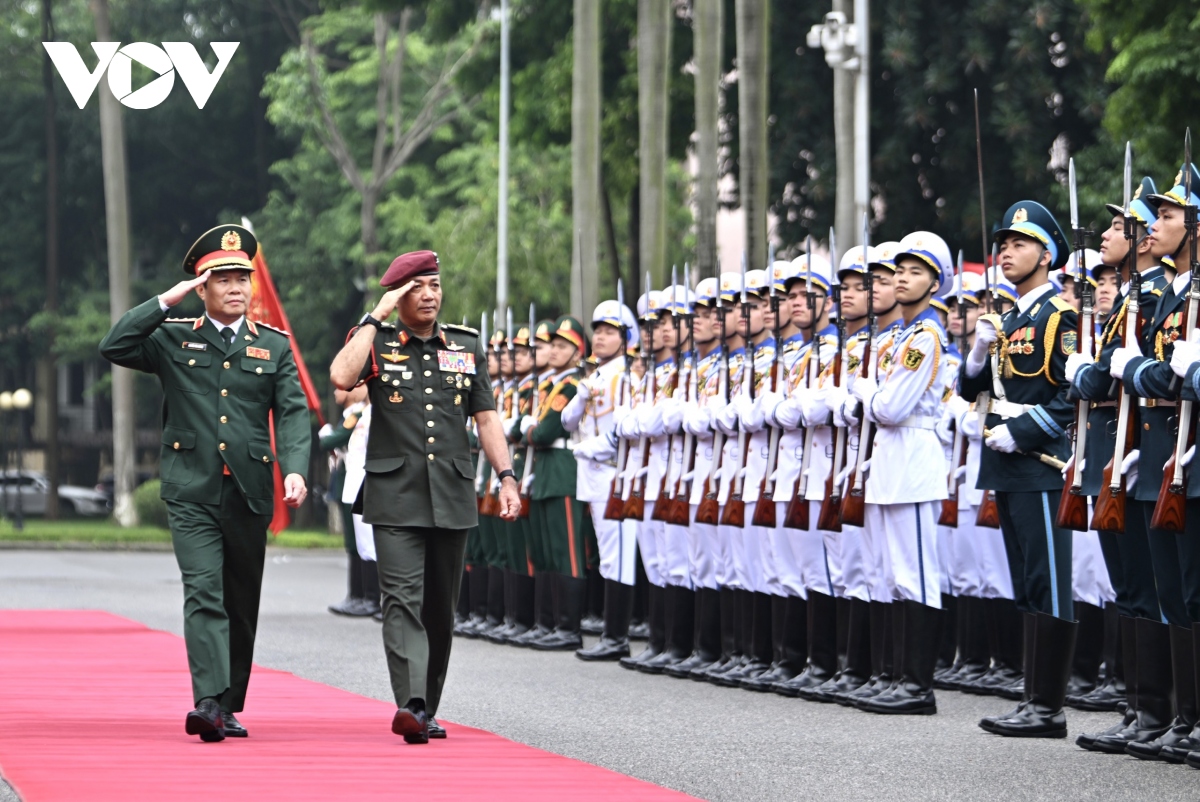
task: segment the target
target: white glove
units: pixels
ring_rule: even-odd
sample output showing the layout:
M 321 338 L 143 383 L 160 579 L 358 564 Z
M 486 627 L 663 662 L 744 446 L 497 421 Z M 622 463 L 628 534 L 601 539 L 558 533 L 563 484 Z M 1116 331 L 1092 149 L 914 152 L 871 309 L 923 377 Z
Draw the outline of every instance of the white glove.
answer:
M 755 398 L 752 413 L 743 421 L 748 427 L 752 427 L 749 431 L 758 431 L 769 421 L 773 421 L 773 412 L 784 399 L 781 394 L 771 391 L 766 391 Z
M 333 429 L 330 423 L 326 423 L 318 430 L 318 437 L 323 438 L 328 436 L 333 433 Z
M 612 459 L 616 454 L 616 449 L 607 435 L 598 435 L 590 438 L 578 444 L 574 449 L 576 457 L 602 462 Z
M 1193 458 L 1195 453 L 1195 445 L 1193 445 L 1185 452 L 1181 460 L 1182 466 L 1187 467 L 1185 466 L 1189 465 Z
M 670 434 L 676 434 L 680 432 L 686 409 L 682 398 L 673 397 L 664 400 L 662 404 L 661 421 L 663 433 Z
M 1015 440 L 1010 433 L 1007 424 L 1001 424 L 991 431 L 991 433 L 986 439 L 985 444 L 994 450 L 1004 453 L 1013 453 L 1017 447 Z
M 1075 460 L 1074 453 L 1069 457 L 1061 471 L 1061 473 L 1064 479 L 1065 480 L 1073 465 Z
M 741 397 L 739 395 L 730 403 L 726 405 L 719 411 L 714 411 L 712 420 L 713 426 L 727 436 L 732 436 L 736 434 L 739 417 L 737 400 Z
M 793 396 L 782 401 L 772 410 L 771 417 L 775 424 L 784 429 L 794 430 L 798 428 L 803 418 L 803 403 L 801 397 Z M 822 411 L 824 411 L 824 406 L 822 402 Z
M 802 409 L 804 425 L 813 427 L 827 425 L 831 411 L 828 405 L 828 397 L 832 388 L 823 387 L 807 391 L 802 398 Z
M 684 414 L 683 427 L 686 432 L 698 437 L 707 437 L 711 432 L 712 425 L 711 420 L 712 409 L 708 407 L 689 406 Z
M 1110 374 L 1115 378 L 1122 379 L 1126 368 L 1129 362 L 1141 355 L 1137 349 L 1133 347 L 1121 346 L 1114 351 L 1111 359 Z
M 950 397 L 946 404 L 946 408 L 948 413 L 955 422 L 956 426 L 964 414 L 970 411 L 970 404 L 961 396 L 954 395 Z
M 827 410 L 836 417 L 840 415 L 843 406 L 849 395 L 846 389 L 841 387 L 829 387 L 825 396 L 824 400 Z M 835 420 L 836 425 L 843 425 L 845 423 L 837 424 Z
M 845 426 L 857 426 L 860 422 L 859 414 L 860 402 L 856 398 L 847 396 L 843 404 L 841 411 L 841 416 Z
M 1093 359 L 1088 355 L 1080 353 L 1075 353 L 1068 355 L 1065 368 L 1065 374 L 1068 383 L 1072 383 L 1080 368 L 1086 365 L 1093 364 Z
M 978 440 L 981 435 L 981 422 L 980 417 L 977 412 L 972 411 L 968 408 L 966 412 L 958 418 L 958 424 L 961 428 L 964 435 L 972 439 Z
M 977 321 L 975 339 L 971 350 L 967 357 L 966 364 L 967 374 L 972 377 L 977 376 L 982 370 L 987 361 L 990 346 L 998 339 L 998 332 L 991 321 L 982 318 Z
M 1121 474 L 1125 476 L 1127 487 L 1131 487 L 1137 485 L 1138 473 L 1138 465 L 1140 457 L 1140 450 L 1136 449 L 1128 454 L 1123 461 L 1121 467 Z
M 850 391 L 853 396 L 862 402 L 864 407 L 868 407 L 871 397 L 877 393 L 879 389 L 877 383 L 870 379 L 861 377 L 854 380 L 850 386 Z
M 525 437 L 531 429 L 535 428 L 537 421 L 530 414 L 522 417 L 520 424 L 521 437 Z
M 594 392 L 591 383 L 591 379 L 579 381 L 576 390 L 576 397 L 581 397 L 585 401 L 590 399 Z
M 955 419 L 951 412 L 948 404 L 943 410 L 943 414 L 935 425 L 935 432 L 941 442 L 945 445 L 951 444 L 954 440 L 954 436 L 951 425 Z
M 638 424 L 638 417 L 637 410 L 631 410 L 628 414 L 624 415 L 616 424 L 614 429 L 618 437 L 626 439 L 635 439 L 640 436 Z
M 1200 359 L 1200 341 L 1195 338 L 1191 340 L 1180 340 L 1175 342 L 1170 363 L 1171 370 L 1181 378 L 1185 377 L 1188 369 Z

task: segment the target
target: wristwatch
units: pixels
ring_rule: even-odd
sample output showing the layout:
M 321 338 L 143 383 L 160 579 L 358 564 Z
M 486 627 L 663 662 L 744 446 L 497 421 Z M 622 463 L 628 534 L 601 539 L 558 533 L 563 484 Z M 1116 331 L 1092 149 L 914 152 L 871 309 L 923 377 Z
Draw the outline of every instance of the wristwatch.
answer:
M 368 313 L 360 320 L 359 326 L 371 325 L 379 329 L 382 327 L 382 322 L 378 320 Z
M 515 472 L 511 469 L 505 469 L 505 470 L 498 472 L 496 476 L 498 481 L 502 481 L 506 478 L 512 478 L 516 481 Z

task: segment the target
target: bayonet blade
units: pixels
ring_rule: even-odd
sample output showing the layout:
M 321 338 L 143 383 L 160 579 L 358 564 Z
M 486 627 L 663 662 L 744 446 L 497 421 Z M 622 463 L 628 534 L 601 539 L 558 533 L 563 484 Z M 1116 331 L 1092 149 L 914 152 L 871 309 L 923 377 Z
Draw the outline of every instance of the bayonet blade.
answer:
M 1077 197 L 1076 176 L 1074 161 L 1072 156 L 1069 161 L 1069 173 L 1068 177 L 1070 210 L 1070 222 L 1073 229 L 1077 230 L 1079 226 L 1078 201 Z
M 743 250 L 741 260 L 741 278 L 740 301 L 743 306 L 747 303 L 746 283 L 747 263 L 747 258 L 745 250 Z
M 1125 154 L 1123 180 L 1123 186 L 1124 190 L 1123 197 L 1123 207 L 1126 211 L 1128 217 L 1128 210 L 1132 197 L 1132 156 L 1131 143 L 1127 141 L 1126 145 Z
M 963 311 L 964 280 L 963 282 L 964 272 L 964 257 L 963 250 L 959 248 L 957 259 L 956 271 L 957 287 L 956 299 L 960 315 Z

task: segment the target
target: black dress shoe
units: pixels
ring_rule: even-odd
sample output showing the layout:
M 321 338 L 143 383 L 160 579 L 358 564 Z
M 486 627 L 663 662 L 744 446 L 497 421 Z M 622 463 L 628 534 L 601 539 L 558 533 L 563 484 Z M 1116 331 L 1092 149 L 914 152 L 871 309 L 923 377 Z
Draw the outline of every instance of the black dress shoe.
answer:
M 604 630 L 604 619 L 595 615 L 585 615 L 580 622 L 580 630 L 583 634 L 594 635 L 601 635 Z
M 508 641 L 508 644 L 520 647 L 529 647 L 536 641 L 551 634 L 553 630 L 541 624 L 538 624 L 521 635 L 515 636 Z
M 542 651 L 574 651 L 580 649 L 583 644 L 581 635 L 577 632 L 569 632 L 556 629 L 541 638 L 534 640 L 528 644 L 530 648 Z
M 1081 733 L 1076 739 L 1076 745 L 1089 751 L 1103 751 L 1096 747 L 1096 741 L 1102 737 L 1115 735 L 1132 726 L 1136 719 L 1136 715 L 1130 711 L 1124 714 L 1123 719 L 1109 728 L 1103 731 L 1095 733 Z
M 585 649 L 578 649 L 575 654 L 577 658 L 586 661 L 616 661 L 630 655 L 628 640 L 619 640 L 602 637 L 590 647 Z
M 774 685 L 786 682 L 796 676 L 796 672 L 788 666 L 783 664 L 776 664 L 767 671 L 757 677 L 743 680 L 739 685 L 743 689 L 758 692 L 770 692 Z
M 188 713 L 185 722 L 185 732 L 190 735 L 199 735 L 203 742 L 220 742 L 226 737 L 224 727 L 222 713 L 216 700 L 212 698 L 203 698 L 197 705 L 196 709 Z
M 1137 758 L 1147 760 L 1159 760 L 1172 763 L 1182 763 L 1188 754 L 1200 748 L 1200 739 L 1195 738 L 1194 725 L 1181 722 L 1178 718 L 1174 726 L 1156 740 L 1148 742 L 1131 742 L 1126 747 L 1126 753 Z
M 424 710 L 414 711 L 406 707 L 401 707 L 394 716 L 391 728 L 393 733 L 402 736 L 407 744 L 427 744 L 430 737 L 427 714 Z
M 629 638 L 632 640 L 648 640 L 650 633 L 649 624 L 645 621 L 639 621 L 637 622 L 631 622 L 629 626 Z
M 1123 683 L 1105 682 L 1089 693 L 1081 695 L 1068 695 L 1066 701 L 1067 705 L 1079 710 L 1105 712 L 1118 712 L 1126 700 L 1126 691 Z
M 688 658 L 681 662 L 664 668 L 663 673 L 673 677 L 684 679 L 691 678 L 691 672 L 699 669 L 701 670 L 712 666 L 716 661 L 708 658 L 703 654 L 699 652 L 694 652 Z
M 237 720 L 232 712 L 222 712 L 222 718 L 226 737 L 230 737 L 243 738 L 248 737 L 248 732 Z
M 445 729 L 433 717 L 429 717 L 427 722 L 428 736 L 429 739 L 444 739 L 447 737 Z
M 384 620 L 384 614 L 381 608 L 372 614 L 372 618 L 377 622 L 382 623 Z

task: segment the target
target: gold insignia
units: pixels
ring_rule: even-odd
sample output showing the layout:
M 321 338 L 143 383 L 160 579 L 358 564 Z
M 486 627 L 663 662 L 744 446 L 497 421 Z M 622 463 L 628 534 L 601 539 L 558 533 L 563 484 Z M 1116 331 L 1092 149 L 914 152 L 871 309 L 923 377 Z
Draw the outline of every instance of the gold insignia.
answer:
M 1183 173 L 1182 168 L 1176 175 L 1173 183 L 1176 185 L 1182 185 Z
M 381 354 L 382 358 L 393 363 L 398 363 L 409 359 L 408 355 L 403 355 L 394 351 L 389 354 Z
M 917 239 L 914 244 L 918 248 L 922 248 L 923 246 L 923 240 L 921 239 Z
M 403 399 L 399 394 L 398 391 L 394 391 L 388 400 L 392 403 L 402 403 Z
M 386 346 L 394 348 L 397 348 L 401 346 L 401 343 L 397 342 L 388 342 L 387 341 Z
M 461 401 L 462 397 L 461 394 L 456 394 L 454 401 L 454 404 L 457 406 L 461 405 Z
M 240 235 L 235 231 L 229 230 L 222 236 L 221 243 L 222 250 L 229 251 L 236 251 L 240 250 L 242 245 Z
M 244 340 L 248 341 L 252 341 L 253 339 L 251 335 L 247 334 L 248 335 L 244 335 Z
M 1077 331 L 1071 330 L 1063 333 L 1060 339 L 1062 352 L 1068 355 L 1076 353 L 1078 349 Z
M 926 355 L 918 349 L 906 349 L 902 362 L 904 368 L 911 370 L 916 370 L 922 363 Z
M 382 374 L 381 379 L 384 383 L 386 383 L 390 381 L 390 375 L 388 374 Z
M 1133 196 L 1133 199 L 1139 199 L 1143 190 L 1143 187 L 1140 183 Z
M 1017 209 L 1012 218 L 1012 224 L 1016 224 L 1028 221 L 1028 212 L 1023 206 L 1022 208 Z
M 471 381 L 469 377 L 465 377 L 467 378 L 464 378 L 464 386 L 469 388 L 471 385 Z

